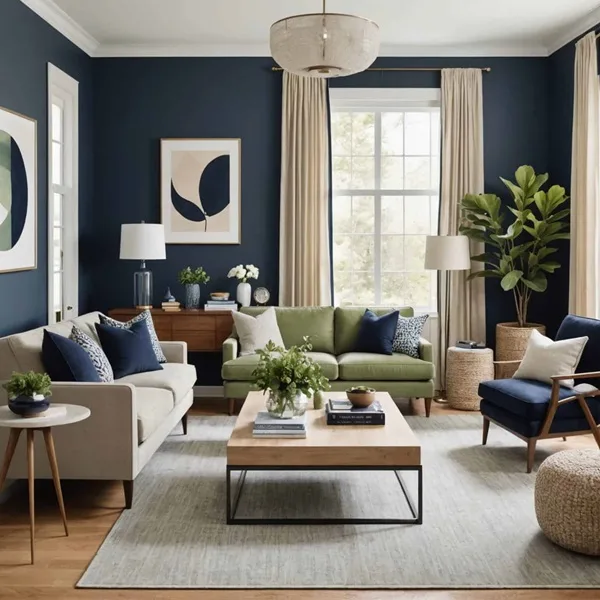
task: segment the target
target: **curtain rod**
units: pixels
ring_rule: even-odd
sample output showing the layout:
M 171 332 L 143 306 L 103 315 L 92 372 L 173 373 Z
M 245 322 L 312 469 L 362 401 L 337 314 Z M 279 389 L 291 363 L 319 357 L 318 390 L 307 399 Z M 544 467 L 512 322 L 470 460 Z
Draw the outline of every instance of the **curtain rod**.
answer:
M 368 71 L 383 71 L 381 72 L 390 71 L 442 71 L 444 68 L 424 67 L 373 67 L 365 69 Z M 274 66 L 270 69 L 275 72 L 284 71 L 281 67 Z M 484 67 L 479 69 L 484 72 L 490 72 L 492 67 Z M 599 33 L 596 37 L 600 37 Z

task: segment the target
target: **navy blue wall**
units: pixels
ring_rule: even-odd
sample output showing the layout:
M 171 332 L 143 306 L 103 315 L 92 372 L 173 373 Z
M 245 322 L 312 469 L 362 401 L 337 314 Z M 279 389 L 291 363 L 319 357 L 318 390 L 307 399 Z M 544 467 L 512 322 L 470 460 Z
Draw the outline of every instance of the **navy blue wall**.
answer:
M 38 171 L 37 188 L 38 204 L 37 221 L 38 235 L 37 270 L 0 274 L 0 336 L 42 325 L 47 322 L 47 63 L 51 62 L 80 82 L 80 233 L 85 238 L 93 224 L 89 210 L 92 205 L 92 67 L 90 58 L 18 0 L 2 0 L 0 4 L 0 106 L 36 119 L 38 140 L 37 165 Z M 82 290 L 86 290 L 89 280 L 82 264 L 80 275 Z
M 278 282 L 278 248 L 281 74 L 270 72 L 271 59 L 233 58 L 210 59 L 185 58 L 177 59 L 104 59 L 94 61 L 95 135 L 95 167 L 96 173 L 93 220 L 99 226 L 90 242 L 97 251 L 88 253 L 94 292 L 87 307 L 104 309 L 131 304 L 131 275 L 135 265 L 117 260 L 120 224 L 127 221 L 159 221 L 159 141 L 161 137 L 242 137 L 242 246 L 168 246 L 166 261 L 151 264 L 155 276 L 156 302 L 168 284 L 177 295 L 183 294 L 176 282 L 176 271 L 189 264 L 202 264 L 214 278 L 208 288 L 234 290 L 234 284 L 224 278 L 229 267 L 240 262 L 251 262 L 262 268 L 259 283 L 274 291 L 275 302 Z M 542 172 L 549 168 L 548 112 L 548 60 L 543 58 L 469 59 L 379 59 L 378 66 L 490 66 L 492 71 L 484 74 L 484 123 L 486 190 L 508 198 L 498 176 L 510 176 L 520 164 L 529 163 Z M 367 72 L 330 82 L 332 86 L 367 87 L 440 87 L 440 72 Z M 495 322 L 515 319 L 511 295 L 503 293 L 494 279 L 487 282 L 487 312 L 489 337 L 492 342 Z M 534 301 L 531 317 L 546 322 L 546 306 Z

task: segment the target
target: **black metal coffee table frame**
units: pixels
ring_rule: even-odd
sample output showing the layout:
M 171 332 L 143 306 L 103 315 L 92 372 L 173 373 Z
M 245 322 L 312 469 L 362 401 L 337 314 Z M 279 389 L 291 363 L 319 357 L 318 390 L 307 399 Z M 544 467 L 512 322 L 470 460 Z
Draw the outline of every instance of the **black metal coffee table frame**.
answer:
M 308 466 L 253 466 L 227 465 L 226 476 L 226 524 L 253 525 L 309 525 L 318 524 L 341 525 L 379 525 L 422 524 L 423 514 L 423 479 L 422 466 Z M 238 507 L 246 476 L 248 471 L 393 471 L 397 479 L 412 515 L 413 519 L 379 518 L 375 517 L 371 518 L 256 518 L 236 517 Z M 418 477 L 418 488 L 416 505 L 409 493 L 401 473 L 401 472 L 416 472 Z M 233 471 L 241 471 L 236 488 L 232 498 L 232 475 Z

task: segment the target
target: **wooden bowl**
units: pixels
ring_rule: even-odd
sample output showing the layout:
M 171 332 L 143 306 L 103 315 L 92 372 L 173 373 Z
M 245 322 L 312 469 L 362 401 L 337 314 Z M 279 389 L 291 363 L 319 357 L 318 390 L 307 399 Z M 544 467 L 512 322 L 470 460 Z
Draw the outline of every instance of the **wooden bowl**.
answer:
M 364 392 L 353 391 L 347 390 L 346 393 L 348 399 L 354 407 L 359 408 L 365 408 L 371 405 L 375 401 L 376 394 L 375 390 Z
M 225 301 L 229 300 L 230 295 L 229 292 L 214 292 L 209 294 L 212 300 L 216 300 Z

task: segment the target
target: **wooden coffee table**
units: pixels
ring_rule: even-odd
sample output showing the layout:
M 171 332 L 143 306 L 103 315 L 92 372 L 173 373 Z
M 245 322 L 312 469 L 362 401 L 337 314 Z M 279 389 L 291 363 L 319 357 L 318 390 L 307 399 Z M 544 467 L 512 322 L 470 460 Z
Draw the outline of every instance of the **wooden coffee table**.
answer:
M 257 413 L 265 408 L 265 396 L 260 392 L 250 392 L 241 410 L 227 446 L 226 489 L 226 521 L 230 524 L 422 524 L 423 488 L 420 444 L 389 394 L 385 392 L 377 392 L 377 399 L 386 411 L 386 425 L 381 427 L 375 426 L 327 426 L 324 410 L 307 410 L 307 437 L 303 439 L 257 439 L 252 437 L 253 424 Z M 397 518 L 238 518 L 236 513 L 247 472 L 252 471 L 393 471 L 412 514 L 412 519 Z M 406 471 L 416 472 L 418 482 L 418 491 L 416 505 L 412 499 L 401 474 Z M 237 487 L 232 495 L 232 475 L 233 471 L 240 471 Z M 346 394 L 333 392 L 327 395 L 332 398 L 344 398 Z

